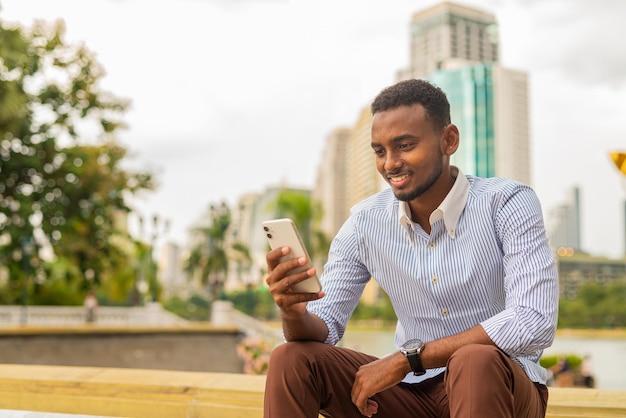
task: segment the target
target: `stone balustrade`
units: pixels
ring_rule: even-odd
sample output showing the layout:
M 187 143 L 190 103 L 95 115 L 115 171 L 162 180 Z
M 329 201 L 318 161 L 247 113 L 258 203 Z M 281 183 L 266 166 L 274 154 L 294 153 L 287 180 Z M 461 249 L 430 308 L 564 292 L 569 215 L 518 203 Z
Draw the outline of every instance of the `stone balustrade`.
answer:
M 83 306 L 34 306 L 0 305 L 0 326 L 32 325 L 43 326 L 63 326 L 83 324 L 86 322 L 86 312 Z M 99 307 L 97 311 L 97 324 L 118 326 L 129 325 L 168 325 L 185 324 L 187 321 L 163 309 L 159 303 L 152 303 L 145 306 L 131 307 Z

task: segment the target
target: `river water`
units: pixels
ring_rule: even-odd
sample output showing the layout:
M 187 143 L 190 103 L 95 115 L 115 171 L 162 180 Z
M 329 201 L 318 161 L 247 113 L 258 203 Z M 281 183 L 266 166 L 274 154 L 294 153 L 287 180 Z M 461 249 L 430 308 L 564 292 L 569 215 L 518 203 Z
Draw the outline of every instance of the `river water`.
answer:
M 547 355 L 574 354 L 579 356 L 590 355 L 594 374 L 596 381 L 596 388 L 603 389 L 626 390 L 626 338 L 594 338 L 563 336 L 557 336 L 552 346 L 543 352 Z M 396 350 L 393 343 L 393 331 L 387 330 L 370 330 L 352 329 L 348 328 L 340 345 L 379 357 Z

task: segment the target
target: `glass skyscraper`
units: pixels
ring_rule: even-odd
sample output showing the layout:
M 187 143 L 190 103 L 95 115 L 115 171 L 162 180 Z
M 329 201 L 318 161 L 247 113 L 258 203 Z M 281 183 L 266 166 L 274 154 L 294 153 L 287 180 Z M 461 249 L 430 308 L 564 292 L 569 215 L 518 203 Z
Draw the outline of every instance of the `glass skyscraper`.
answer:
M 493 71 L 490 62 L 461 68 L 456 70 L 444 71 L 437 71 L 426 78 L 441 88 L 446 93 L 451 104 L 451 120 L 459 129 L 462 141 L 458 151 L 452 157 L 452 163 L 461 167 L 466 174 L 472 174 L 483 177 L 491 177 L 496 175 L 496 170 L 494 115 Z
M 452 159 L 452 163 L 461 167 L 464 173 L 485 177 L 501 176 L 511 178 L 527 184 L 531 183 L 530 166 L 528 90 L 527 75 L 522 72 L 503 68 L 498 62 L 499 47 L 497 23 L 493 15 L 473 8 L 445 2 L 414 14 L 411 23 L 411 42 L 409 67 L 398 73 L 398 79 L 421 78 L 429 80 L 443 89 L 450 101 L 452 122 L 459 127 L 461 138 L 460 146 Z

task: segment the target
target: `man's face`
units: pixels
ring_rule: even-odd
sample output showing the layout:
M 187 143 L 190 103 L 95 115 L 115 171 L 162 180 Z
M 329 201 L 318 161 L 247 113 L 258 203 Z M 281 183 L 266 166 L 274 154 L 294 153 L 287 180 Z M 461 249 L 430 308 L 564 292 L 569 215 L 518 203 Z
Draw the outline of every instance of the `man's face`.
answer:
M 403 201 L 410 201 L 419 197 L 431 189 L 433 185 L 437 183 L 449 161 L 443 131 L 436 132 L 431 121 L 426 118 L 426 111 L 422 105 L 417 104 L 410 106 L 402 106 L 398 108 L 376 113 L 373 118 L 372 127 L 372 147 L 376 156 L 377 169 L 383 177 L 390 185 L 396 197 Z

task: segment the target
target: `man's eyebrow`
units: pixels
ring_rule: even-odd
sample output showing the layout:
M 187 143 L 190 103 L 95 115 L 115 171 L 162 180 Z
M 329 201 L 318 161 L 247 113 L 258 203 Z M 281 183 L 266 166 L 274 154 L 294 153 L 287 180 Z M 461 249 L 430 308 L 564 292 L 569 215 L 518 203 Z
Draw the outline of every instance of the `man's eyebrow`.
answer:
M 404 134 L 396 137 L 392 138 L 390 142 L 393 143 L 397 143 L 403 141 L 407 139 L 416 139 L 418 138 L 410 134 Z M 377 142 L 371 142 L 371 147 L 377 147 L 382 146 L 382 144 Z

